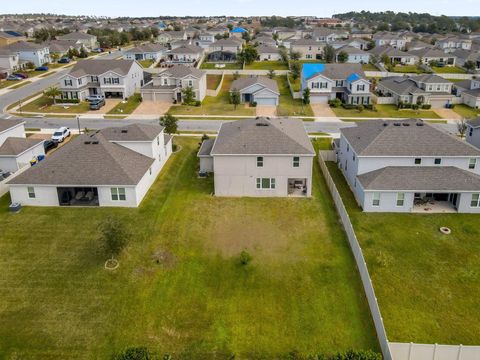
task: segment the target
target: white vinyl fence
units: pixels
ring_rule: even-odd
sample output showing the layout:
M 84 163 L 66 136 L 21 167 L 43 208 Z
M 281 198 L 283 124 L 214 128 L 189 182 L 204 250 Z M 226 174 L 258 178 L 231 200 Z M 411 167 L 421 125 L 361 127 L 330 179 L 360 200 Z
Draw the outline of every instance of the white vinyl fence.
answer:
M 16 172 L 8 177 L 8 178 L 0 182 L 0 197 L 1 197 L 6 194 L 9 190 L 9 185 L 7 185 L 7 182 L 13 179 L 25 171 L 29 168 L 30 168 L 30 164 L 27 164 Z
M 225 75 L 226 74 L 222 73 L 220 82 L 215 90 L 209 89 L 207 89 L 206 94 L 207 96 L 211 96 L 216 97 L 220 91 L 222 87 Z
M 411 76 L 415 76 L 419 74 L 415 73 L 400 73 L 381 71 L 365 71 L 365 76 L 368 77 L 381 77 L 402 76 L 406 75 Z M 435 75 L 437 75 L 446 79 L 451 79 L 464 80 L 471 79 L 478 75 L 474 74 L 468 74 L 448 73 L 435 73 Z
M 388 345 L 388 341 L 381 314 L 377 301 L 374 290 L 363 255 L 361 248 L 357 239 L 352 225 L 340 195 L 330 174 L 324 161 L 330 161 L 336 157 L 335 151 L 319 151 L 319 164 L 333 199 L 337 210 L 339 214 L 349 242 L 350 247 L 354 256 L 358 270 L 360 275 L 374 323 L 377 335 L 379 341 L 383 356 L 385 360 L 392 360 L 392 356 Z
M 431 344 L 398 343 L 393 343 L 389 343 L 391 353 L 394 360 L 480 360 L 480 346 L 447 345 Z

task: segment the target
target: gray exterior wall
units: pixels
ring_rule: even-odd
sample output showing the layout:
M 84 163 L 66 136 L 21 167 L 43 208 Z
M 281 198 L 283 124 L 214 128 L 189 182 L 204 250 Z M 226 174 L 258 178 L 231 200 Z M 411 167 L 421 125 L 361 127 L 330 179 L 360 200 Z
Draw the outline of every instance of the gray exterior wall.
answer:
M 478 148 L 480 148 L 480 128 L 473 128 L 469 126 L 468 125 L 466 136 L 466 141 L 472 145 Z

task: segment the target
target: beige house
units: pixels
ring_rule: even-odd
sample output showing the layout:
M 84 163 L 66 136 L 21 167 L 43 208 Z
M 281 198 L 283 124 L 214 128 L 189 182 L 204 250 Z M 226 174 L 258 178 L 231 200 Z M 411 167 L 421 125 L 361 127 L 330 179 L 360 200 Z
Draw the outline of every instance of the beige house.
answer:
M 295 40 L 290 43 L 290 53 L 296 52 L 300 54 L 300 60 L 310 60 L 314 59 L 319 60 L 323 57 L 323 50 L 327 43 L 318 41 L 311 39 L 298 39 L 300 40 Z
M 199 151 L 198 156 L 200 160 L 200 172 L 214 172 L 215 196 L 248 197 L 284 197 L 289 196 L 310 197 L 312 189 L 312 168 L 315 152 L 301 120 L 295 119 L 279 119 L 257 118 L 249 120 L 241 120 L 222 124 L 218 136 L 214 141 L 210 140 L 204 141 Z

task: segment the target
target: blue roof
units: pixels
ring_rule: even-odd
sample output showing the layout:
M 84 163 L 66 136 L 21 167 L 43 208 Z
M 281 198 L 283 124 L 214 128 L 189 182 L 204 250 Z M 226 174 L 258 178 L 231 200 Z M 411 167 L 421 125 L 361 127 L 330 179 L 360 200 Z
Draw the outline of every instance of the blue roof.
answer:
M 23 36 L 23 35 L 16 31 L 8 30 L 7 31 L 3 31 L 6 33 L 13 36 L 19 37 Z
M 234 28 L 230 31 L 233 33 L 243 33 L 247 32 L 247 30 L 241 27 L 238 27 Z
M 360 79 L 361 78 L 358 74 L 354 73 L 350 75 L 347 79 L 348 82 L 352 82 Z
M 318 73 L 320 73 L 324 71 L 325 67 L 325 65 L 320 63 L 305 63 L 307 64 L 303 64 L 302 73 L 302 77 L 303 79 L 307 79 Z

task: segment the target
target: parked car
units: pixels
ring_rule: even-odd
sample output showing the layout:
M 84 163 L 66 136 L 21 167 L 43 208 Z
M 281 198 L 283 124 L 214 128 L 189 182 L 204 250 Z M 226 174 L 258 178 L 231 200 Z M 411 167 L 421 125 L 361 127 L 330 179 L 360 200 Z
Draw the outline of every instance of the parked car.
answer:
M 23 73 L 14 73 L 13 75 L 18 77 L 22 79 L 25 79 L 29 77 L 27 74 Z
M 9 75 L 6 79 L 6 80 L 15 81 L 19 81 L 24 79 L 22 78 L 17 76 L 12 74 L 13 75 Z
M 35 71 L 47 71 L 49 70 L 48 66 L 42 66 L 35 68 Z
M 60 64 L 66 64 L 70 63 L 71 59 L 70 61 L 70 58 L 62 57 L 64 58 L 59 59 L 58 62 Z
M 43 146 L 44 144 L 44 149 L 45 153 L 46 153 L 51 150 L 58 147 L 58 143 L 57 142 L 53 140 L 48 139 L 44 141 Z
M 98 110 L 105 105 L 105 100 L 103 99 L 98 99 L 100 100 L 95 100 L 90 102 L 90 110 Z
M 71 135 L 69 128 L 65 127 L 60 127 L 62 128 L 57 129 L 52 136 L 52 140 L 57 142 L 62 142 L 68 137 Z
M 104 51 L 104 49 L 102 48 L 95 48 L 97 49 L 93 49 L 92 52 L 99 53 L 103 53 Z
M 86 97 L 86 100 L 90 102 L 94 101 L 103 100 L 104 98 L 104 96 L 102 95 L 90 95 Z

